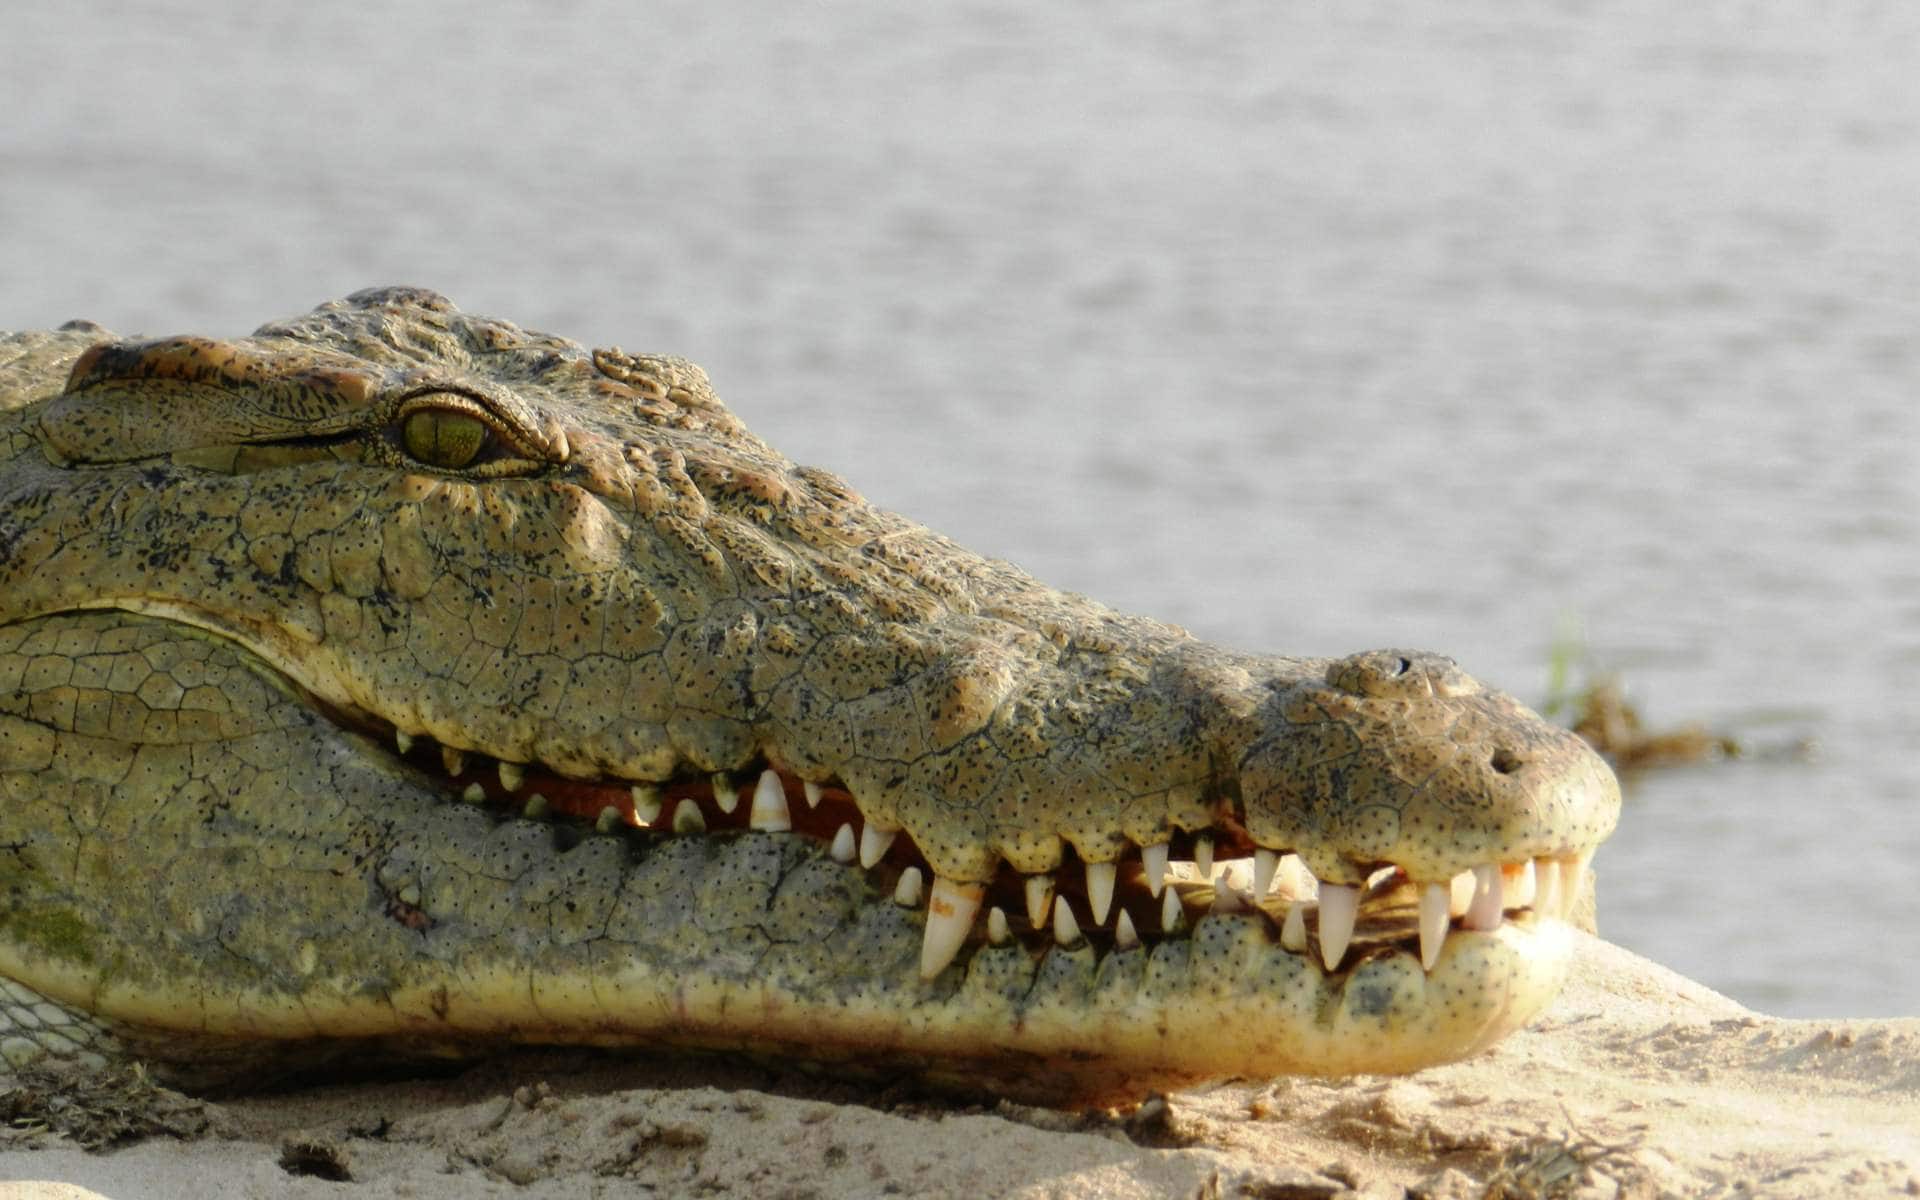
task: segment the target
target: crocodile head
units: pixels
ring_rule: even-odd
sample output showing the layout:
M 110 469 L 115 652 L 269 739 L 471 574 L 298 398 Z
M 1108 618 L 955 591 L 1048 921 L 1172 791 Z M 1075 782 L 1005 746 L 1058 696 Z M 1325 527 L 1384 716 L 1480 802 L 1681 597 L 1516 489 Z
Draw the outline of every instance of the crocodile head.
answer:
M 1082 1104 L 1229 1074 L 1401 1072 L 1471 1054 L 1533 1017 L 1556 991 L 1572 951 L 1565 920 L 1619 805 L 1611 773 L 1582 743 L 1434 655 L 1386 650 L 1333 660 L 1238 654 L 1057 590 L 869 504 L 833 475 L 793 464 L 742 427 L 689 362 L 600 350 L 464 314 L 432 292 L 365 291 L 239 340 L 120 341 L 84 324 L 0 342 L 0 1054 L 140 1055 L 176 1077 L 199 1081 L 335 1052 L 468 1053 L 509 1040 L 716 1049 Z

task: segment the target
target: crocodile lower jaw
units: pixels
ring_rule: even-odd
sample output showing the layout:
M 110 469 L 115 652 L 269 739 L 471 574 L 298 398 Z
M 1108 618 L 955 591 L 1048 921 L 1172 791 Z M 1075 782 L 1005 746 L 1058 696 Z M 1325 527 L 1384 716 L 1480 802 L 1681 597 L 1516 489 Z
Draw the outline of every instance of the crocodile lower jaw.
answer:
M 846 952 L 889 959 L 832 1000 L 793 988 L 797 973 L 775 955 L 746 970 L 661 971 L 655 964 L 559 954 L 533 971 L 524 959 L 466 959 L 454 973 L 377 994 L 358 989 L 207 988 L 205 979 L 123 989 L 93 977 L 35 982 L 87 1005 L 125 1052 L 149 1058 L 160 1076 L 191 1086 L 227 1086 L 345 1057 L 357 1062 L 479 1056 L 508 1043 L 725 1053 L 888 1083 L 910 1081 L 941 1091 L 1068 1107 L 1126 1104 L 1147 1094 L 1220 1078 L 1408 1072 L 1474 1055 L 1536 1018 L 1560 990 L 1571 964 L 1576 935 L 1567 923 L 1522 910 L 1491 932 L 1457 931 L 1429 970 L 1412 951 L 1380 947 L 1336 974 L 1279 945 L 1267 920 L 1246 911 L 1204 914 L 1184 937 L 1117 951 L 1085 941 L 1036 953 L 1019 940 L 981 945 L 940 986 L 912 982 L 914 924 L 897 910 L 854 931 Z M 763 835 L 746 835 L 718 856 L 738 858 Z M 22 966 L 0 960 L 0 975 Z

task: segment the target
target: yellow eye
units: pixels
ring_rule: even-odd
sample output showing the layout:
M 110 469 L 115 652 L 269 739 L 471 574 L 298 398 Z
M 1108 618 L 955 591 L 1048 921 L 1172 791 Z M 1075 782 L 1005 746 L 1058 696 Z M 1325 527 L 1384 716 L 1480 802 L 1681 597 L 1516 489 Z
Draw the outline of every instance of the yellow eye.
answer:
M 401 430 L 403 442 L 408 454 L 425 464 L 444 469 L 461 469 L 473 463 L 487 445 L 490 435 L 488 423 L 467 413 L 442 408 L 423 408 L 406 415 Z

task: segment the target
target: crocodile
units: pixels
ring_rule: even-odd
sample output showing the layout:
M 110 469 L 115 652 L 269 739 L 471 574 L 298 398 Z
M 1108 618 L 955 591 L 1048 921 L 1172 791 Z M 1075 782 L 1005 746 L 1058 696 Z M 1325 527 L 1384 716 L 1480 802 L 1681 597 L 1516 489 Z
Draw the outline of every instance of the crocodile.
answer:
M 1618 817 L 1615 777 L 1585 744 L 1433 653 L 1381 649 L 1334 659 L 1243 654 L 1049 586 L 867 502 L 833 473 L 795 464 L 749 432 L 690 361 L 583 345 L 469 314 L 424 288 L 367 289 L 240 338 L 121 339 L 88 322 L 0 337 L 0 1052 L 7 1064 L 136 1062 L 184 1087 L 238 1087 L 321 1065 L 471 1057 L 511 1044 L 563 1044 L 769 1060 L 787 1068 L 1082 1107 L 1224 1077 L 1405 1072 L 1476 1053 L 1536 1016 L 1566 975 L 1591 855 Z

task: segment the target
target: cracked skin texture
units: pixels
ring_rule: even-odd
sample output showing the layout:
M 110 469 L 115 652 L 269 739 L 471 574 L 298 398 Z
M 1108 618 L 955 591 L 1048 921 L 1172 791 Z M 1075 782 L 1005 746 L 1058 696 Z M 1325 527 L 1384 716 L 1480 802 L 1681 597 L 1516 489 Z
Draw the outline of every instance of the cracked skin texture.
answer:
M 1564 926 L 1521 911 L 1492 931 L 1454 930 L 1430 972 L 1407 946 L 1409 888 L 1483 865 L 1589 854 L 1616 820 L 1617 786 L 1585 745 L 1434 655 L 1383 650 L 1334 661 L 1236 653 L 1055 589 L 867 503 L 834 475 L 793 464 L 743 428 L 690 362 L 599 350 L 462 313 L 430 291 L 395 287 L 359 293 L 241 339 L 122 342 L 91 324 L 0 338 L 0 1056 L 139 1057 L 190 1085 L 248 1078 L 343 1053 L 465 1054 L 510 1041 L 717 1049 L 1063 1104 L 1109 1102 L 1217 1076 L 1409 1070 L 1473 1053 L 1532 1017 L 1556 991 L 1571 950 Z M 775 769 L 791 795 L 816 782 L 847 815 L 905 835 L 873 871 L 836 860 L 819 834 L 718 829 L 685 835 L 583 822 L 456 794 L 492 760 L 521 765 L 546 792 L 599 798 Z M 1278 944 L 1278 908 L 1207 914 L 1203 887 L 1177 929 L 1163 932 L 1137 881 L 1140 846 L 1167 842 L 1181 859 L 1203 833 L 1225 854 L 1287 848 L 1326 883 L 1376 883 L 1339 971 Z M 904 866 L 987 887 L 1103 861 L 1123 865 L 1120 907 L 1156 932 L 1127 947 L 1102 928 L 1065 945 L 1016 916 L 1014 937 L 990 941 L 978 921 L 954 962 L 929 980 L 916 970 L 927 912 L 892 899 Z M 429 750 L 400 754 L 396 730 Z

